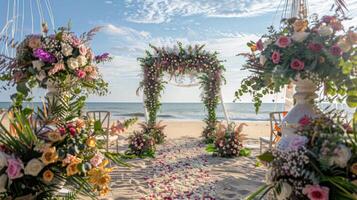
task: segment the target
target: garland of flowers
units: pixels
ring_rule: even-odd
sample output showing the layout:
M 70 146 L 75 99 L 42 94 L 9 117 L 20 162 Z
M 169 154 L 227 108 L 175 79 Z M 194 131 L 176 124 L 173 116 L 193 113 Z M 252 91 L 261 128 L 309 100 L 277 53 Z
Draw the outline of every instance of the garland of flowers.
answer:
M 324 86 L 326 95 L 330 100 L 338 98 L 342 101 L 347 96 L 346 103 L 352 107 L 356 107 L 356 92 L 355 70 L 357 59 L 357 53 L 356 49 L 357 39 L 356 27 L 345 30 L 342 23 L 346 18 L 337 15 L 333 16 L 325 16 L 318 20 L 316 16 L 312 17 L 310 23 L 305 19 L 292 18 L 283 20 L 281 30 L 276 30 L 272 27 L 269 28 L 269 32 L 256 42 L 249 42 L 248 45 L 252 52 L 250 53 L 239 54 L 247 57 L 247 62 L 243 68 L 252 72 L 249 77 L 243 80 L 240 88 L 236 93 L 236 97 L 239 98 L 247 93 L 252 94 L 257 112 L 261 104 L 261 98 L 265 95 L 280 92 L 283 87 L 298 78 L 305 79 L 309 79 L 319 86 Z M 353 90 L 353 92 L 346 93 L 349 90 Z
M 204 45 L 189 46 L 185 48 L 180 43 L 172 49 L 168 48 L 160 48 L 150 45 L 154 52 L 152 53 L 146 50 L 146 57 L 137 59 L 141 62 L 143 74 L 143 79 L 139 86 L 142 88 L 145 96 L 144 104 L 148 110 L 148 125 L 153 127 L 156 123 L 157 113 L 161 106 L 160 101 L 161 92 L 164 90 L 164 85 L 165 81 L 163 80 L 164 72 L 167 72 L 172 77 L 181 77 L 187 74 L 197 74 L 202 90 L 202 100 L 206 108 L 208 113 L 205 120 L 207 125 L 203 134 L 206 140 L 212 140 L 217 122 L 216 109 L 219 102 L 219 98 L 221 86 L 224 80 L 223 73 L 225 69 L 221 62 L 217 57 L 218 53 L 211 53 L 204 50 Z

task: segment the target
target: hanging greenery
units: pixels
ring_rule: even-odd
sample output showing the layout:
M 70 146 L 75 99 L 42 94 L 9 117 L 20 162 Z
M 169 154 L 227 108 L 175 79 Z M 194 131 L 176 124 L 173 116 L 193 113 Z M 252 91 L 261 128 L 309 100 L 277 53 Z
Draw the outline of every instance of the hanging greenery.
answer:
M 218 59 L 217 52 L 212 53 L 204 50 L 204 45 L 199 45 L 183 47 L 182 43 L 178 43 L 178 46 L 174 46 L 174 48 L 160 48 L 150 45 L 154 52 L 146 51 L 146 56 L 138 59 L 140 61 L 143 73 L 143 78 L 139 88 L 143 90 L 145 97 L 144 103 L 148 111 L 148 126 L 155 127 L 157 120 L 157 113 L 161 106 L 160 100 L 161 94 L 164 89 L 164 84 L 166 83 L 163 78 L 165 72 L 169 74 L 171 78 L 179 78 L 185 75 L 196 75 L 203 91 L 201 95 L 203 102 L 208 113 L 205 120 L 207 125 L 203 133 L 203 135 L 206 141 L 213 141 L 214 132 L 217 122 L 216 109 L 219 102 L 219 98 L 222 82 L 225 81 L 223 74 L 225 70 L 221 60 Z

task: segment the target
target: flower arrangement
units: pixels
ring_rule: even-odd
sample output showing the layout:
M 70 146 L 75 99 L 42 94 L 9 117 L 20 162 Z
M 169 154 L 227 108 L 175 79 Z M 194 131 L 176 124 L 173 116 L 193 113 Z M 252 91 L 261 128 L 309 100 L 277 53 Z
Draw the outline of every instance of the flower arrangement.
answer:
M 141 157 L 153 157 L 155 153 L 155 139 L 151 136 L 147 134 L 145 134 L 142 130 L 141 132 L 137 131 L 134 131 L 129 137 L 128 139 L 129 143 L 129 150 L 125 153 L 128 155 L 135 155 Z
M 2 144 L 0 152 L 0 198 L 17 198 L 21 197 L 27 199 L 35 198 L 40 199 L 44 199 L 48 197 L 55 197 L 59 189 L 66 188 L 71 191 L 70 196 L 75 197 L 79 194 L 94 198 L 98 195 L 106 195 L 109 191 L 109 185 L 111 178 L 109 174 L 112 170 L 108 165 L 110 159 L 119 165 L 120 159 L 113 154 L 105 152 L 100 142 L 96 140 L 96 136 L 103 134 L 104 132 L 99 121 L 86 120 L 79 118 L 76 114 L 82 108 L 83 102 L 71 96 L 65 105 L 63 99 L 59 97 L 60 101 L 53 104 L 50 102 L 36 113 L 32 109 L 26 108 L 21 110 L 14 108 L 14 117 L 9 124 L 16 132 L 9 132 L 5 126 L 0 123 L 0 143 Z
M 155 51 L 152 53 L 146 50 L 146 56 L 142 58 L 139 58 L 143 73 L 143 79 L 140 85 L 139 89 L 143 89 L 145 97 L 145 107 L 148 109 L 149 117 L 148 123 L 153 127 L 156 123 L 157 113 L 161 106 L 159 98 L 164 88 L 165 81 L 163 79 L 164 72 L 166 72 L 172 77 L 180 77 L 189 74 L 196 74 L 200 82 L 202 90 L 202 100 L 208 112 L 208 114 L 205 121 L 207 125 L 204 136 L 209 136 L 214 135 L 206 132 L 210 131 L 214 131 L 217 123 L 217 119 L 215 111 L 219 101 L 219 94 L 221 85 L 224 80 L 223 73 L 225 69 L 218 58 L 216 53 L 211 53 L 204 50 L 203 51 L 204 45 L 199 45 L 184 47 L 180 42 L 178 45 L 173 48 L 158 48 L 151 45 L 149 46 Z
M 2 71 L 1 80 L 8 80 L 9 82 L 17 85 L 17 90 L 26 96 L 30 91 L 30 89 L 36 86 L 57 92 L 60 90 L 66 91 L 74 88 L 91 92 L 95 92 L 102 94 L 107 93 L 107 83 L 101 78 L 96 65 L 110 60 L 109 54 L 106 53 L 102 55 L 95 56 L 92 50 L 89 46 L 89 41 L 100 28 L 95 28 L 86 33 L 78 37 L 68 28 L 62 27 L 54 34 L 48 35 L 46 28 L 42 35 L 29 35 L 21 42 L 16 46 L 16 57 L 12 58 L 5 70 Z
M 311 80 L 318 86 L 325 86 L 326 95 L 334 97 L 339 95 L 342 99 L 347 95 L 347 103 L 352 104 L 355 94 L 353 93 L 346 94 L 347 89 L 356 88 L 355 84 L 350 80 L 353 75 L 357 57 L 356 51 L 357 37 L 356 29 L 350 28 L 346 30 L 342 24 L 345 18 L 337 15 L 333 16 L 324 16 L 320 19 L 314 16 L 311 20 L 295 18 L 282 20 L 282 28 L 278 31 L 271 27 L 269 29 L 269 33 L 264 35 L 256 42 L 249 42 L 247 46 L 251 48 L 251 53 L 239 54 L 246 57 L 247 59 L 244 69 L 251 71 L 252 75 L 242 81 L 241 87 L 236 93 L 237 99 L 246 93 L 252 94 L 257 112 L 261 103 L 261 99 L 264 95 L 279 92 L 286 85 L 297 79 L 307 79 Z
M 161 125 L 161 122 L 159 122 L 154 125 L 152 125 L 148 123 L 143 123 L 139 124 L 142 130 L 143 134 L 149 135 L 150 136 L 155 140 L 155 144 L 162 144 L 164 141 L 166 136 L 163 131 L 166 126 L 167 125 Z
M 224 123 L 220 123 L 217 128 L 216 133 L 214 144 L 208 144 L 207 148 L 205 149 L 209 152 L 213 152 L 214 154 L 212 155 L 217 155 L 223 157 L 228 157 L 247 156 L 250 154 L 250 150 L 244 148 L 243 146 L 243 142 L 246 138 L 244 134 L 242 134 L 243 128 L 247 124 L 243 123 L 242 123 L 237 126 L 233 123 L 229 124 L 228 127 L 223 124 Z
M 110 128 L 110 133 L 113 135 L 122 133 L 127 129 L 133 125 L 138 121 L 138 118 L 136 117 L 128 119 L 127 119 L 122 122 L 118 120 L 115 122 L 113 122 Z
M 266 194 L 270 191 L 276 199 L 308 199 L 312 200 L 321 199 L 356 199 L 357 189 L 357 172 L 356 168 L 357 164 L 357 146 L 356 133 L 352 133 L 351 127 L 347 124 L 343 123 L 341 116 L 324 114 L 314 119 L 305 117 L 300 120 L 300 124 L 296 131 L 296 135 L 289 135 L 276 149 L 266 152 L 257 158 L 267 163 L 269 169 L 266 179 L 266 185 L 256 193 L 249 197 L 250 200 L 262 192 Z

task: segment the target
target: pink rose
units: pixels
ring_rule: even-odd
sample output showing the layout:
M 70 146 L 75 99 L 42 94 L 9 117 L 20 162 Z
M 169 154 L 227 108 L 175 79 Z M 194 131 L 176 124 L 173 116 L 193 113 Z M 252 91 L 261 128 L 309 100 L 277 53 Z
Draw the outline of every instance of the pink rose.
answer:
M 295 70 L 300 71 L 304 69 L 304 62 L 298 59 L 293 59 L 290 65 L 291 68 Z
M 83 78 L 86 76 L 86 72 L 82 70 L 77 70 L 76 74 L 78 78 L 82 79 Z
M 280 47 L 281 48 L 286 48 L 291 43 L 291 39 L 289 37 L 285 36 L 280 36 L 276 42 L 276 45 Z
M 274 51 L 271 58 L 272 58 L 272 60 L 274 64 L 278 64 L 280 61 L 280 57 L 281 57 L 279 52 L 278 51 Z
M 21 160 L 13 158 L 9 158 L 7 162 L 8 166 L 6 172 L 8 176 L 10 179 L 14 179 L 19 178 L 23 176 L 23 173 L 21 171 L 24 167 L 24 166 Z
M 74 47 L 76 47 L 80 46 L 81 42 L 81 40 L 74 36 L 73 36 L 70 42 L 71 42 Z
M 307 196 L 310 200 L 328 200 L 329 198 L 329 188 L 318 185 L 306 185 L 304 189 L 303 190 L 303 194 Z
M 336 17 L 332 16 L 323 16 L 322 21 L 326 23 L 329 23 Z
M 256 42 L 256 46 L 257 50 L 262 51 L 264 48 L 263 43 L 261 39 L 260 39 Z
M 311 51 L 316 52 L 316 53 L 321 51 L 323 48 L 324 47 L 320 44 L 318 43 L 314 43 L 313 42 L 309 43 L 308 47 Z
M 64 127 L 62 127 L 58 128 L 58 129 L 61 135 L 63 135 L 67 132 L 66 131 Z
M 86 56 L 88 51 L 87 47 L 83 45 L 80 45 L 79 47 L 79 51 L 81 55 Z
M 330 52 L 333 56 L 341 56 L 342 54 L 342 49 L 337 45 L 332 46 L 329 50 Z
M 305 115 L 304 117 L 299 120 L 299 124 L 302 126 L 306 126 L 310 124 L 311 123 L 311 119 L 307 116 Z
M 76 129 L 72 127 L 70 129 L 69 127 L 69 131 L 71 136 L 75 136 L 76 133 Z
M 96 153 L 98 154 L 93 155 L 95 156 L 90 159 L 90 163 L 95 167 L 99 166 L 103 161 L 104 158 L 102 154 Z

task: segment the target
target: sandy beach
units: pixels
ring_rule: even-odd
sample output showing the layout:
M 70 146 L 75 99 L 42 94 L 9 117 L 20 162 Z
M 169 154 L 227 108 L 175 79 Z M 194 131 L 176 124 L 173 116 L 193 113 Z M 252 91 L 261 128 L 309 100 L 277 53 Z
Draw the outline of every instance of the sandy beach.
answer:
M 252 149 L 252 153 L 250 157 L 226 158 L 214 157 L 205 151 L 205 146 L 201 141 L 200 135 L 205 123 L 198 121 L 163 121 L 162 124 L 167 125 L 165 132 L 167 136 L 167 141 L 163 145 L 158 145 L 156 157 L 151 159 L 136 159 L 126 161 L 134 167 L 130 168 L 117 167 L 113 173 L 112 191 L 108 196 L 102 199 L 112 200 L 161 199 L 221 199 L 234 200 L 243 199 L 250 193 L 256 190 L 263 182 L 265 175 L 265 168 L 256 166 L 257 161 L 255 156 L 259 154 L 259 136 L 269 136 L 269 126 L 268 122 L 245 122 L 248 126 L 244 128 L 244 133 L 248 135 L 248 140 L 244 143 Z M 125 134 L 121 143 L 120 148 L 122 151 L 126 150 L 127 142 L 123 139 L 128 136 L 131 131 L 138 128 L 135 126 Z

